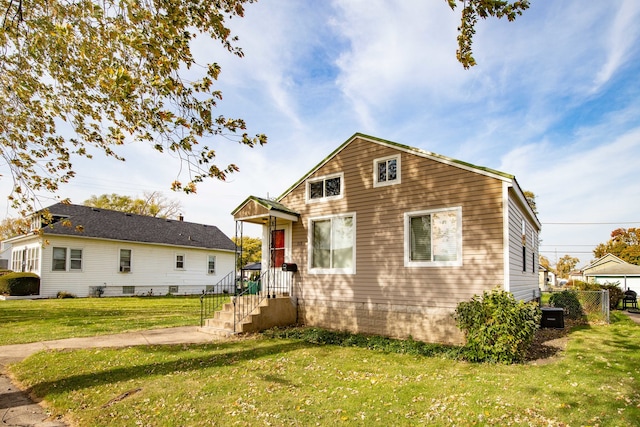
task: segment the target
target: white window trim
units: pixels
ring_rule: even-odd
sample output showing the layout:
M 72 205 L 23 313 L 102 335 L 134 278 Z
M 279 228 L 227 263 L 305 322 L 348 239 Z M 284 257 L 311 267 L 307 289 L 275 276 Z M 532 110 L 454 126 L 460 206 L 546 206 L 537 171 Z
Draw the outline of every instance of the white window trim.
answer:
M 401 184 L 401 157 L 400 153 L 395 155 L 378 158 L 373 161 L 373 188 Z M 378 163 L 387 161 L 392 159 L 396 159 L 396 179 L 390 181 L 386 181 L 382 182 L 378 181 L 379 176 L 378 171 Z
M 175 253 L 174 262 L 174 268 L 175 270 L 184 271 L 186 268 L 186 257 L 185 253 Z M 182 262 L 183 266 L 182 267 L 178 267 L 178 257 L 181 256 L 182 258 Z
M 119 248 L 118 251 L 118 272 L 124 274 L 130 274 L 132 270 L 133 258 L 133 250 L 128 248 Z M 128 250 L 130 255 L 129 262 L 129 270 L 122 270 L 121 262 L 122 260 L 121 255 L 121 251 L 123 250 Z
M 69 271 L 69 251 L 67 247 L 57 246 L 52 246 L 51 259 L 51 272 L 55 273 L 58 272 L 65 272 Z M 65 251 L 65 262 L 64 269 L 54 269 L 53 266 L 55 258 L 54 255 L 55 249 L 64 249 Z
M 308 268 L 309 274 L 325 274 L 334 275 L 338 274 L 349 275 L 356 275 L 356 258 L 357 260 L 356 251 L 356 236 L 357 232 L 356 221 L 356 213 L 354 212 L 341 214 L 320 216 L 318 217 L 309 218 L 308 223 Z M 352 217 L 353 225 L 353 241 L 352 245 L 353 249 L 352 260 L 352 268 L 342 268 L 338 269 L 324 268 L 312 268 L 313 238 L 313 222 L 335 218 L 340 218 L 342 217 Z
M 206 263 L 206 267 L 207 275 L 215 275 L 216 273 L 217 263 L 217 259 L 216 255 L 210 254 L 208 255 L 207 256 Z M 214 268 L 212 272 L 209 268 L 209 264 L 210 258 L 213 258 L 214 266 Z
M 322 176 L 307 180 L 305 184 L 305 193 L 306 203 L 316 203 L 342 199 L 344 196 L 344 172 L 341 172 Z M 340 194 L 335 196 L 323 197 L 321 198 L 311 199 L 310 194 L 310 184 L 330 179 L 340 177 Z
M 71 272 L 82 272 L 84 269 L 84 261 L 85 257 L 84 256 L 84 248 L 74 248 L 70 247 L 69 249 L 68 247 L 68 271 Z M 71 266 L 71 260 L 72 262 L 71 253 L 72 250 L 78 250 L 81 252 L 81 256 L 80 260 L 81 264 L 81 268 L 79 269 L 72 269 Z
M 404 266 L 413 268 L 416 267 L 461 267 L 463 264 L 462 256 L 463 252 L 462 247 L 463 243 L 462 236 L 462 207 L 457 207 L 425 210 L 409 212 L 404 212 Z M 457 248 L 456 261 L 411 261 L 411 236 L 410 219 L 414 217 L 449 211 L 456 211 L 457 215 L 457 222 L 458 226 L 456 232 L 456 238 L 458 243 Z

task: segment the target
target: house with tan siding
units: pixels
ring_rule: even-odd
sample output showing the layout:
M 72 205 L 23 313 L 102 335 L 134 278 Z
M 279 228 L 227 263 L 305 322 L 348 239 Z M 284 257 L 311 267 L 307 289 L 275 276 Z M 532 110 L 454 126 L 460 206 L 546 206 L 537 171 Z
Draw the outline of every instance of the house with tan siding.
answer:
M 263 224 L 263 271 L 271 269 L 272 276 L 290 274 L 284 294 L 289 296 L 298 309 L 298 321 L 306 325 L 402 338 L 410 337 L 429 342 L 459 343 L 463 338 L 452 317 L 457 304 L 497 287 L 512 292 L 517 299 L 528 301 L 538 297 L 538 238 L 541 226 L 513 175 L 478 166 L 408 146 L 357 133 L 340 146 L 275 200 L 251 196 L 232 212 L 236 221 Z
M 2 243 L 12 251 L 8 267 L 14 271 L 37 273 L 40 277 L 40 294 L 33 297 L 47 298 L 56 297 L 58 292 L 68 292 L 80 297 L 103 295 L 108 296 L 139 295 L 200 294 L 228 275 L 235 276 L 235 244 L 215 226 L 127 213 L 78 205 L 60 203 L 46 208 L 52 220 L 43 221 L 41 213 L 34 215 L 31 232 L 11 238 Z

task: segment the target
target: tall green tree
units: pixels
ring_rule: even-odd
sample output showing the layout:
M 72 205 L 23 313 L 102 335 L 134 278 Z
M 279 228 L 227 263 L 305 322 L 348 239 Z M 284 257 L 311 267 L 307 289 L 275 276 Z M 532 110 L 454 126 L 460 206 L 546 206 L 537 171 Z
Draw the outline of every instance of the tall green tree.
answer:
M 597 245 L 593 252 L 595 257 L 599 258 L 609 253 L 618 257 L 631 264 L 640 265 L 640 228 L 617 228 L 611 232 L 611 238 L 605 243 L 601 243 Z
M 239 170 L 235 164 L 216 166 L 216 150 L 207 144 L 231 139 L 250 147 L 267 142 L 264 134 L 249 136 L 243 119 L 226 117 L 215 112 L 222 95 L 213 85 L 222 70 L 215 62 L 197 64 L 191 50 L 195 37 L 220 42 L 231 54 L 242 57 L 242 52 L 226 23 L 227 19 L 244 16 L 244 6 L 255 0 L 100 0 L 0 0 L 0 155 L 14 182 L 11 198 L 15 207 L 31 206 L 35 192 L 43 190 L 54 192 L 74 176 L 72 161 L 73 156 L 91 157 L 95 151 L 123 160 L 117 148 L 126 142 L 144 142 L 160 152 L 173 152 L 183 162 L 172 185 L 172 189 L 195 193 L 197 184 L 206 178 L 225 179 L 228 174 Z
M 516 17 L 522 15 L 523 11 L 529 8 L 529 0 L 512 1 L 500 0 L 446 0 L 451 8 L 455 10 L 459 3 L 462 4 L 461 19 L 461 23 L 458 29 L 459 33 L 457 38 L 458 44 L 458 49 L 455 54 L 458 60 L 463 66 L 466 69 L 476 65 L 476 61 L 473 55 L 472 46 L 475 33 L 475 28 L 479 18 L 485 19 L 491 16 L 499 19 L 505 17 L 510 21 L 514 21 Z
M 558 260 L 556 267 L 556 273 L 559 277 L 564 278 L 568 278 L 569 273 L 575 268 L 579 261 L 580 260 L 567 254 Z
M 238 270 L 249 264 L 261 261 L 262 251 L 262 240 L 259 238 L 247 237 L 249 236 L 243 236 L 241 240 L 233 236 L 232 240 L 235 244 L 242 247 L 242 257 L 238 261 L 236 266 Z
M 160 192 L 155 191 L 153 192 L 144 192 L 142 197 L 134 197 L 119 195 L 114 193 L 110 194 L 103 194 L 99 196 L 93 195 L 88 199 L 84 201 L 84 205 L 98 208 L 114 210 L 142 215 L 165 218 L 178 218 L 182 210 L 180 202 L 167 198 Z
M 539 265 L 543 267 L 548 271 L 553 272 L 555 272 L 555 270 L 551 267 L 550 260 L 546 257 L 542 255 L 539 255 Z

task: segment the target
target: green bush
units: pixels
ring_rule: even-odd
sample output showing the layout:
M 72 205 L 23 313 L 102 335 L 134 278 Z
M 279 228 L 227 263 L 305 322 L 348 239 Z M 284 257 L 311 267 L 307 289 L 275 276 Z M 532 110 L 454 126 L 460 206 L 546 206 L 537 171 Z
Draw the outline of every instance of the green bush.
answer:
M 56 295 L 56 298 L 61 299 L 76 298 L 78 297 L 74 294 L 69 292 L 63 291 L 58 291 Z
M 15 272 L 0 276 L 0 294 L 3 294 L 13 296 L 21 296 L 38 295 L 40 292 L 40 280 L 39 276 L 33 273 Z
M 600 285 L 601 289 L 605 289 L 609 291 L 609 307 L 611 311 L 617 308 L 620 302 L 623 298 L 624 294 L 620 286 L 619 282 L 615 282 L 611 283 L 606 281 L 604 284 Z
M 536 302 L 516 301 L 512 294 L 503 290 L 496 289 L 491 292 L 485 291 L 482 297 L 474 296 L 471 301 L 464 301 L 459 303 L 455 312 L 454 317 L 459 328 L 464 332 L 466 340 L 465 355 L 468 360 L 478 362 L 494 362 L 510 364 L 524 360 L 528 349 L 540 324 L 541 312 Z
M 565 290 L 551 294 L 549 301 L 550 305 L 554 307 L 563 308 L 567 317 L 571 319 L 579 319 L 583 318 L 585 314 L 576 292 L 573 290 Z
M 573 287 L 575 290 L 592 291 L 598 291 L 602 289 L 600 285 L 597 283 L 592 283 L 581 281 L 574 281 L 573 283 Z

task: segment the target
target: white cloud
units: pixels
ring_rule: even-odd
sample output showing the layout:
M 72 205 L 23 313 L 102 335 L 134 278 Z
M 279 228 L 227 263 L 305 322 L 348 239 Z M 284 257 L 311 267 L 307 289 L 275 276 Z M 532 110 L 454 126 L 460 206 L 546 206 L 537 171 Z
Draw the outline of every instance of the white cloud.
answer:
M 635 42 L 637 40 L 640 29 L 637 23 L 640 16 L 640 3 L 634 0 L 628 0 L 622 2 L 621 6 L 618 10 L 614 20 L 610 24 L 609 34 L 605 39 L 607 47 L 607 59 L 598 72 L 595 79 L 593 91 L 597 91 L 602 85 L 608 82 L 617 69 L 623 65 L 627 59 L 626 53 L 637 45 Z
M 337 62 L 340 72 L 337 84 L 352 104 L 364 126 L 374 128 L 375 114 L 386 113 L 401 98 L 425 95 L 434 96 L 446 96 L 456 91 L 464 77 L 460 66 L 455 60 L 457 14 L 451 11 L 445 3 L 393 1 L 362 1 L 334 2 L 337 12 L 333 26 L 349 43 L 349 49 L 343 51 Z
M 635 0 L 586 3 L 582 0 L 537 1 L 514 22 L 492 19 L 480 22 L 473 47 L 479 65 L 466 71 L 455 60 L 459 10 L 451 11 L 444 0 L 335 0 L 331 2 L 288 0 L 263 0 L 246 6 L 246 18 L 229 21 L 234 34 L 238 35 L 246 57 L 235 58 L 216 43 L 202 40 L 193 48 L 201 62 L 216 60 L 223 69 L 215 88 L 222 90 L 224 99 L 219 103 L 220 115 L 245 118 L 251 134 L 263 132 L 270 136 L 268 145 L 251 149 L 218 138 L 202 141 L 216 150 L 219 164 L 237 163 L 242 172 L 231 175 L 226 183 L 210 181 L 201 184 L 197 195 L 185 196 L 167 191 L 180 166 L 173 158 L 154 153 L 150 147 L 125 146 L 127 162 L 122 164 L 96 156 L 93 161 L 74 161 L 80 175 L 59 194 L 79 203 L 93 194 L 112 193 L 140 194 L 146 189 L 158 189 L 184 203 L 186 220 L 218 225 L 228 234 L 235 233 L 231 211 L 249 195 L 277 196 L 355 132 L 362 132 L 515 174 L 522 188 L 536 192 L 541 222 L 602 222 L 629 221 L 638 213 L 633 200 L 638 200 L 637 169 L 633 162 L 640 157 L 640 87 L 636 84 L 640 69 L 640 28 L 636 24 L 640 6 Z M 613 226 L 606 224 L 598 226 L 544 226 L 543 243 L 577 253 L 585 245 L 606 241 Z M 0 187 L 9 188 L 10 181 L 2 177 Z

